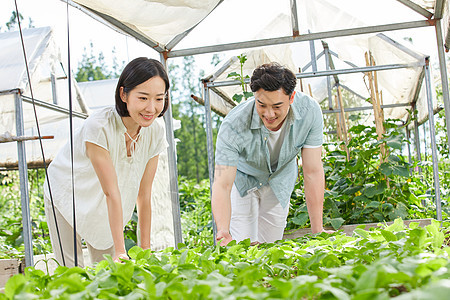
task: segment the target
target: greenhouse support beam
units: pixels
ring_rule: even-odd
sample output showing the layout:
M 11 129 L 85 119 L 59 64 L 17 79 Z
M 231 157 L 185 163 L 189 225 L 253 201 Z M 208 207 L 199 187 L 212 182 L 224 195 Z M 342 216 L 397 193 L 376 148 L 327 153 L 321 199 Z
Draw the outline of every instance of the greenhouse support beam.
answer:
M 366 106 L 362 107 L 358 107 L 344 108 L 344 112 L 350 112 L 366 110 L 373 110 L 373 106 Z M 400 103 L 396 104 L 391 104 L 381 105 L 381 108 L 386 109 L 384 108 L 389 108 L 402 107 L 411 106 L 411 103 Z M 340 113 L 340 109 L 335 109 L 331 110 L 322 110 L 322 113 L 325 114 Z
M 292 26 L 293 36 L 298 36 L 299 34 L 299 27 L 297 11 L 297 5 L 296 0 L 290 0 L 291 16 L 291 20 Z
M 54 105 L 58 105 L 58 100 L 56 86 L 56 78 L 54 74 L 55 73 L 51 73 L 50 79 L 51 83 L 52 96 L 53 102 Z
M 174 136 L 173 121 L 171 100 L 169 104 L 167 109 L 163 116 L 165 124 L 166 130 L 166 139 L 169 145 L 167 152 L 168 152 L 169 178 L 171 203 L 172 205 L 172 214 L 174 233 L 174 238 L 175 248 L 178 248 L 178 244 L 182 242 L 182 236 L 181 219 L 179 197 L 178 181 L 177 162 L 176 148 Z M 167 62 L 162 53 L 160 59 L 167 72 Z
M 238 103 L 234 101 L 234 100 L 230 98 L 221 91 L 215 87 L 211 87 L 212 92 L 213 91 L 219 96 L 226 102 L 232 106 L 233 107 L 237 106 Z
M 413 63 L 409 64 L 399 64 L 383 65 L 363 67 L 354 68 L 346 69 L 339 69 L 326 71 L 322 71 L 303 73 L 297 73 L 295 78 L 308 78 L 324 76 L 344 74 L 359 73 L 359 72 L 366 73 L 364 72 L 379 71 L 396 69 L 407 68 L 412 68 L 419 67 L 425 65 L 422 63 Z M 210 82 L 206 83 L 208 87 L 215 87 L 228 86 L 239 85 L 242 83 L 236 79 L 232 81 Z M 251 79 L 246 79 L 244 83 L 249 83 Z
M 421 6 L 409 0 L 396 0 L 399 2 L 403 4 L 416 12 L 420 14 L 428 19 L 432 19 L 431 18 L 433 15 L 434 14 L 430 12 Z
M 416 103 L 414 102 L 412 106 L 412 108 L 414 111 L 415 118 L 414 121 L 414 135 L 416 151 L 416 157 L 417 161 L 421 162 L 421 150 L 420 145 L 419 126 L 417 118 Z M 421 166 L 418 167 L 419 175 L 423 174 L 422 173 L 422 169 Z
M 317 61 L 315 49 L 314 40 L 310 40 L 309 42 L 310 48 L 310 52 L 311 60 L 312 70 L 313 72 L 317 72 Z
M 415 21 L 389 24 L 354 28 L 330 31 L 300 35 L 296 37 L 290 36 L 257 40 L 251 41 L 222 44 L 217 45 L 183 49 L 171 51 L 167 53 L 167 57 L 179 57 L 202 54 L 226 51 L 240 49 L 266 46 L 292 43 L 313 40 L 317 40 L 329 38 L 349 36 L 382 32 L 423 27 L 433 26 L 435 24 L 427 20 L 418 20 L 420 21 Z
M 35 99 L 34 100 L 34 105 L 42 107 L 47 108 L 51 110 L 63 113 L 67 115 L 71 114 L 70 113 L 68 109 L 59 106 L 54 104 Z M 89 116 L 87 114 L 73 111 L 72 114 L 74 117 L 78 117 L 84 119 L 85 119 Z M 33 99 L 29 97 L 25 96 L 21 96 L 21 97 L 23 101 L 28 103 L 33 104 Z
M 12 90 L 8 90 L 0 91 L 0 95 L 5 95 L 14 94 L 21 93 L 21 90 L 19 89 L 10 89 Z
M 403 52 L 407 54 L 413 58 L 419 61 L 423 61 L 424 60 L 426 56 L 422 54 L 416 52 L 409 48 L 408 48 L 394 40 L 382 33 L 380 33 L 376 35 L 376 36 L 381 39 L 385 42 L 389 44 Z
M 310 67 L 312 66 L 312 61 L 310 61 L 302 68 L 301 69 L 302 72 L 306 70 Z M 325 54 L 323 50 L 322 52 L 321 52 L 317 55 L 316 60 L 318 60 Z
M 408 160 L 411 165 L 412 163 L 411 146 L 410 143 L 411 137 L 411 133 L 407 126 L 405 128 L 406 136 L 408 143 L 407 142 L 408 156 Z M 410 175 L 412 175 L 412 170 L 410 170 Z
M 21 204 L 22 212 L 23 237 L 24 241 L 25 259 L 26 267 L 34 265 L 33 258 L 33 251 L 31 229 L 31 220 L 29 203 L 30 203 L 28 187 L 28 180 L 26 156 L 25 143 L 24 141 L 17 141 L 18 155 L 18 160 L 20 183 Z M 15 96 L 16 137 L 24 136 L 24 124 L 22 102 L 20 95 L 16 93 Z
M 448 79 L 447 75 L 446 62 L 444 50 L 444 44 L 442 32 L 441 20 L 437 20 L 435 28 L 436 29 L 437 43 L 439 63 L 440 74 L 441 76 L 442 92 L 445 111 L 446 124 L 448 140 L 448 145 L 450 148 L 450 107 L 449 90 Z
M 436 0 L 435 3 L 434 8 L 435 12 L 434 15 L 435 19 L 441 19 L 443 17 L 444 7 L 444 3 L 447 1 L 441 0 Z
M 208 164 L 208 168 L 210 184 L 210 196 L 212 200 L 212 190 L 214 178 L 214 151 L 213 140 L 212 125 L 211 110 L 209 89 L 205 83 L 203 90 L 204 95 L 203 95 L 205 103 L 204 107 L 205 109 L 205 127 L 207 139 L 207 146 Z M 211 211 L 212 222 L 213 228 L 213 242 L 216 246 L 216 241 L 217 229 L 213 215 Z
M 331 78 L 329 74 L 326 78 L 327 78 L 327 83 L 328 101 L 328 106 L 330 110 L 333 110 L 332 95 Z M 326 65 L 326 70 L 329 71 L 330 69 L 330 60 L 328 44 L 327 43 L 322 41 L 322 44 L 324 49 Z
M 439 172 L 438 167 L 438 161 L 437 156 L 438 156 L 436 144 L 436 138 L 433 108 L 431 86 L 431 78 L 429 68 L 429 60 L 427 59 L 427 63 L 425 67 L 425 79 L 427 99 L 428 111 L 430 130 L 431 147 L 432 153 L 433 172 L 435 195 L 435 200 L 437 219 L 438 221 L 442 221 L 441 201 L 440 194 Z
M 420 89 L 421 91 L 422 86 L 425 76 L 425 70 L 426 69 L 422 68 L 421 72 L 419 75 L 419 77 L 416 85 L 415 88 L 414 94 L 412 99 L 412 103 L 416 103 L 419 98 L 420 94 Z M 415 110 L 415 107 L 414 108 Z

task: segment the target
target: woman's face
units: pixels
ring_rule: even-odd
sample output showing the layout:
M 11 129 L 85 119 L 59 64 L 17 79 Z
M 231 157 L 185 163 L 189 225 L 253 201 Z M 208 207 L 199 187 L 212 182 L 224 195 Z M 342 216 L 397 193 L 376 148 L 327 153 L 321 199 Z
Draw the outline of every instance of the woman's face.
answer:
M 120 94 L 122 101 L 126 103 L 128 111 L 132 120 L 142 127 L 149 127 L 160 114 L 164 107 L 166 94 L 164 81 L 160 76 L 156 76 L 138 85 L 127 94 L 123 92 L 123 87 L 120 88 Z

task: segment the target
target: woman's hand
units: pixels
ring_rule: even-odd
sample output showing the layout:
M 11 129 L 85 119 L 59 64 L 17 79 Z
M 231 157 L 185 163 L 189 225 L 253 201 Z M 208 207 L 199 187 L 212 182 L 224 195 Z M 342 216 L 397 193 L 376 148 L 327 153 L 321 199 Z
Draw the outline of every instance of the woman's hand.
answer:
M 228 231 L 219 230 L 217 233 L 216 237 L 216 241 L 220 242 L 220 246 L 225 246 L 233 239 Z
M 127 254 L 125 253 L 118 253 L 117 255 L 116 253 L 113 259 L 114 262 L 123 262 L 125 260 L 129 260 L 129 258 Z

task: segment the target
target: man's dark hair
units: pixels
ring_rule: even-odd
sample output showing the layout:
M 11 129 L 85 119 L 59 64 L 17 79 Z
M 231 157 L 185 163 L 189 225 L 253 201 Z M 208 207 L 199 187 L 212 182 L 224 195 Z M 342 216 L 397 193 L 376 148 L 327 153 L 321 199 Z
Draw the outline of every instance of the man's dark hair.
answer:
M 256 68 L 253 73 L 251 79 L 250 85 L 252 92 L 256 92 L 260 89 L 267 91 L 276 91 L 282 88 L 285 94 L 290 96 L 293 92 L 295 88 L 296 84 L 296 79 L 295 75 L 292 71 L 285 67 L 277 63 L 273 62 L 272 63 L 264 64 Z
M 126 95 L 137 86 L 142 83 L 156 76 L 160 77 L 165 82 L 165 100 L 163 109 L 158 117 L 163 116 L 167 109 L 169 104 L 168 91 L 170 86 L 168 77 L 164 67 L 159 61 L 153 59 L 149 59 L 145 57 L 140 57 L 133 60 L 127 64 L 119 78 L 115 93 L 116 110 L 120 116 L 125 117 L 130 116 L 127 108 L 127 104 L 123 102 L 120 96 L 120 87 L 123 87 L 123 91 Z

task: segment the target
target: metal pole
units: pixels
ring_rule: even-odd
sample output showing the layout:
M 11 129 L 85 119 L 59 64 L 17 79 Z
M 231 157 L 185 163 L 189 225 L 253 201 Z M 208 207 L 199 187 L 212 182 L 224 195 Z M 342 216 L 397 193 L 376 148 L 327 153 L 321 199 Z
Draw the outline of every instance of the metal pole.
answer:
M 57 93 L 56 86 L 56 78 L 54 74 L 55 73 L 51 73 L 50 77 L 51 81 L 52 93 L 53 104 L 56 105 L 58 105 Z
M 401 64 L 381 65 L 377 66 L 373 66 L 361 67 L 346 69 L 338 69 L 325 71 L 321 71 L 300 73 L 295 74 L 297 79 L 302 78 L 312 78 L 324 76 L 345 74 L 360 73 L 364 73 L 374 71 L 378 71 L 398 69 L 405 68 L 417 68 L 423 66 L 424 64 L 420 62 L 415 62 L 417 63 Z M 208 82 L 207 85 L 209 87 L 219 87 L 228 86 L 239 85 L 242 83 L 238 80 L 230 80 L 228 81 Z M 243 81 L 246 83 L 250 83 L 250 79 L 248 78 Z
M 415 116 L 414 125 L 414 135 L 416 151 L 416 158 L 418 162 L 421 162 L 421 156 L 420 139 L 419 130 L 418 126 L 419 126 L 417 119 L 417 111 L 415 108 L 415 104 L 413 108 Z M 419 175 L 422 175 L 422 170 L 421 166 L 418 167 Z
M 172 205 L 172 211 L 174 231 L 174 235 L 175 247 L 177 248 L 179 243 L 182 243 L 182 236 L 181 219 L 179 199 L 178 181 L 177 166 L 176 161 L 177 161 L 175 140 L 174 137 L 172 110 L 170 101 L 168 108 L 164 115 L 164 119 L 166 128 L 166 138 L 169 144 L 168 151 L 169 177 L 170 175 L 170 193 Z M 161 53 L 160 59 L 165 68 L 167 73 L 167 63 L 165 58 Z
M 408 153 L 409 163 L 412 164 L 411 147 L 410 142 L 411 138 L 411 134 L 410 130 L 409 130 L 406 125 L 405 132 L 406 130 L 406 136 L 408 143 L 407 142 Z
M 447 73 L 445 55 L 443 45 L 444 45 L 442 32 L 441 19 L 437 19 L 435 24 L 437 40 L 439 62 L 439 66 L 441 78 L 442 89 L 443 99 L 445 110 L 446 123 L 449 149 L 450 147 L 450 108 L 449 89 Z
M 435 198 L 437 218 L 438 221 L 442 221 L 441 201 L 440 194 L 439 174 L 438 165 L 436 141 L 435 130 L 434 116 L 432 100 L 431 87 L 431 83 L 429 67 L 429 58 L 426 58 L 425 75 L 426 85 L 427 99 L 429 119 L 430 131 L 431 145 L 432 151 L 433 173 L 435 193 Z
M 314 42 L 315 42 L 314 40 L 310 40 L 309 42 L 310 46 L 310 53 L 312 66 L 312 70 L 313 72 L 317 72 L 317 68 L 316 55 Z M 310 31 L 309 32 L 310 34 Z
M 23 236 L 24 240 L 25 260 L 26 267 L 34 265 L 33 258 L 33 251 L 31 229 L 31 219 L 30 215 L 28 183 L 25 143 L 24 141 L 17 141 L 18 153 L 18 162 L 20 182 L 21 205 L 22 209 Z M 24 136 L 24 124 L 22 104 L 22 100 L 19 94 L 16 92 L 15 97 L 16 131 L 16 137 Z
M 332 96 L 331 79 L 330 75 L 328 75 L 327 77 L 327 81 L 328 99 L 329 109 L 332 110 L 333 110 Z M 326 67 L 326 71 L 329 71 L 330 69 L 330 63 L 329 50 L 328 45 L 324 42 L 322 42 L 324 50 L 325 55 Z
M 346 29 L 322 32 L 304 34 L 297 36 L 288 36 L 276 38 L 270 38 L 258 40 L 242 42 L 222 44 L 185 49 L 173 50 L 168 53 L 168 57 L 180 57 L 199 54 L 210 53 L 240 49 L 266 46 L 292 43 L 305 41 L 356 35 L 375 33 L 397 30 L 433 26 L 433 24 L 427 20 L 418 20 L 420 21 L 415 21 L 373 26 Z M 135 37 L 140 40 L 139 35 Z M 142 41 L 147 44 L 146 40 L 141 40 Z M 151 43 L 147 45 L 154 47 Z
M 213 138 L 212 127 L 211 110 L 210 101 L 209 88 L 204 84 L 203 95 L 205 103 L 204 105 L 205 111 L 206 130 L 207 142 L 208 167 L 210 183 L 210 195 L 212 198 L 212 191 L 214 176 L 214 155 Z M 216 242 L 217 229 L 213 215 L 211 211 L 212 222 L 213 228 L 213 240 L 215 246 Z
M 291 14 L 291 21 L 293 33 L 293 36 L 298 36 L 299 34 L 299 28 L 297 11 L 297 7 L 296 0 L 290 0 Z

